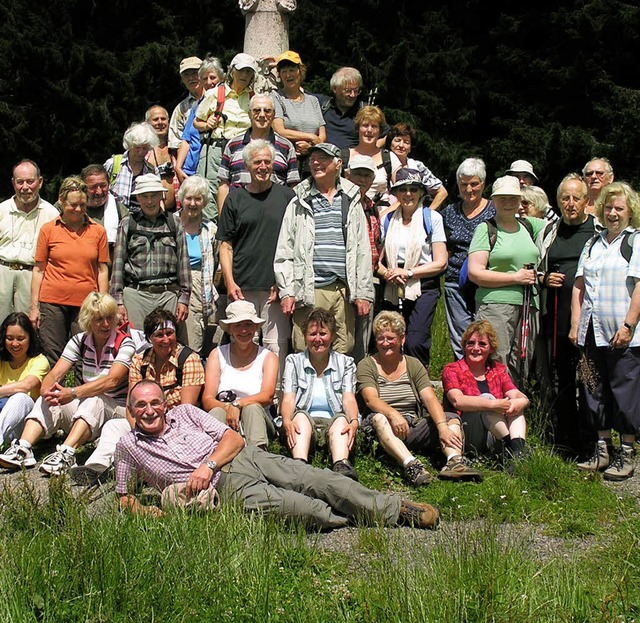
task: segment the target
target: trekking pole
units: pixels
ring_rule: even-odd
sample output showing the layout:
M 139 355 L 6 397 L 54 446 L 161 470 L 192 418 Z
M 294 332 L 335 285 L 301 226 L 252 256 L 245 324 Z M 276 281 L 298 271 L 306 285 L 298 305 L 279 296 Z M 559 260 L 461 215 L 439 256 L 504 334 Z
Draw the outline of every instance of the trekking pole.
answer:
M 557 350 L 558 317 L 558 310 L 559 288 L 554 288 L 554 309 L 553 326 L 552 349 L 552 363 L 555 369 Z M 560 264 L 554 264 L 552 268 L 552 272 L 559 272 L 560 268 Z
M 524 387 L 524 380 L 525 366 L 527 358 L 529 335 L 530 312 L 531 296 L 532 290 L 531 285 L 525 285 L 523 288 L 523 306 L 521 323 L 520 342 L 520 353 L 519 374 L 521 386 Z M 530 270 L 534 269 L 534 264 L 531 263 L 523 265 L 525 269 Z

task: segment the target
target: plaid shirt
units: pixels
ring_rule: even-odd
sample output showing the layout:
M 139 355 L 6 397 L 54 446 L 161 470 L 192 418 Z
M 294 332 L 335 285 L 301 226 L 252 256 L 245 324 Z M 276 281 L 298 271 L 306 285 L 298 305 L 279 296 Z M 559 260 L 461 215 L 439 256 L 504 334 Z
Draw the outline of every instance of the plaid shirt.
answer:
M 128 161 L 128 150 L 122 156 L 120 168 L 115 179 L 110 187 L 111 192 L 115 195 L 118 201 L 128 208 L 135 207 L 139 207 L 138 202 L 130 195 L 133 190 L 135 177 Z M 150 173 L 158 174 L 158 169 L 145 160 L 143 163 L 142 169 L 139 175 L 144 175 Z M 107 160 L 104 164 L 109 179 L 111 179 L 114 166 L 114 157 Z
M 319 378 L 309 359 L 307 350 L 299 353 L 291 354 L 286 357 L 282 383 L 283 393 L 296 393 L 296 409 L 308 411 L 312 404 L 314 383 L 320 381 L 324 384 L 328 402 L 333 414 L 344 412 L 343 403 L 343 393 L 355 393 L 355 376 L 356 368 L 354 360 L 350 357 L 331 350 L 328 364 Z
M 230 140 L 226 145 L 218 172 L 219 181 L 228 183 L 232 187 L 236 187 L 250 183 L 251 178 L 244 162 L 242 152 L 244 148 L 250 141 L 251 129 Z M 274 147 L 276 155 L 273 163 L 272 182 L 284 185 L 294 185 L 300 181 L 297 159 L 295 149 L 290 141 L 271 130 L 268 140 Z
M 207 413 L 191 405 L 180 405 L 166 412 L 166 423 L 164 431 L 159 435 L 146 435 L 136 427 L 119 439 L 114 456 L 117 494 L 122 495 L 133 492 L 138 483 L 142 481 L 160 491 L 171 484 L 186 482 L 191 474 L 214 452 L 228 427 L 218 421 Z M 220 478 L 220 472 L 216 472 L 210 484 L 215 488 Z
M 141 369 L 143 365 L 147 365 L 145 379 L 157 381 L 163 388 L 173 386 L 177 381 L 178 357 L 184 346 L 178 345 L 160 371 L 156 371 L 156 363 L 155 352 L 151 348 L 145 357 L 146 351 L 134 355 L 129 373 L 129 387 L 133 387 L 136 383 L 142 379 Z M 204 369 L 199 355 L 194 352 L 189 354 L 183 364 L 182 384 L 164 392 L 170 410 L 181 403 L 181 387 L 203 386 L 204 382 Z
M 142 213 L 125 216 L 120 223 L 114 252 L 113 269 L 111 280 L 111 294 L 119 305 L 123 303 L 123 290 L 124 286 L 147 285 L 166 285 L 178 283 L 179 288 L 178 303 L 188 305 L 191 291 L 191 275 L 187 245 L 183 227 L 178 215 L 160 212 L 155 221 L 151 221 Z M 136 233 L 129 237 L 129 224 L 132 218 L 136 220 L 138 232 L 164 232 L 166 236 L 151 243 L 148 238 L 140 233 Z M 167 218 L 175 219 L 176 233 L 174 238 L 168 224 Z
M 593 244 L 589 241 L 584 247 L 575 276 L 584 278 L 584 294 L 578 330 L 578 343 L 584 347 L 589 321 L 593 322 L 595 340 L 598 347 L 606 347 L 625 321 L 635 283 L 640 277 L 640 235 L 636 235 L 633 241 L 633 252 L 628 264 L 620 252 L 623 235 L 619 235 L 610 243 L 606 241 L 607 230 L 602 230 Z M 629 346 L 634 347 L 640 346 L 640 331 L 635 331 Z M 624 231 L 634 231 L 630 226 Z
M 446 411 L 454 411 L 446 396 L 447 392 L 454 389 L 458 389 L 466 396 L 480 396 L 481 392 L 477 382 L 470 370 L 464 358 L 443 367 L 442 380 L 445 397 L 444 404 Z M 510 376 L 505 365 L 497 361 L 487 362 L 486 380 L 491 394 L 497 399 L 505 398 L 506 392 L 517 389 Z

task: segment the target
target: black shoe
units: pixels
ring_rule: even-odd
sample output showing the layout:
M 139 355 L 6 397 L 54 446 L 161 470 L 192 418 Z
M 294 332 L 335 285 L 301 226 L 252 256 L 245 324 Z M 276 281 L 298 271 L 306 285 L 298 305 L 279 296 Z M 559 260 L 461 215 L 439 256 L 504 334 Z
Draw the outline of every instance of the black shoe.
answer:
M 348 459 L 344 459 L 335 462 L 332 467 L 332 471 L 343 475 L 357 482 L 359 481 L 357 473 L 353 467 Z
M 70 477 L 74 484 L 81 486 L 91 487 L 105 483 L 109 478 L 112 473 L 112 468 L 108 468 L 101 472 L 99 472 L 87 466 L 78 466 L 76 465 L 70 469 Z

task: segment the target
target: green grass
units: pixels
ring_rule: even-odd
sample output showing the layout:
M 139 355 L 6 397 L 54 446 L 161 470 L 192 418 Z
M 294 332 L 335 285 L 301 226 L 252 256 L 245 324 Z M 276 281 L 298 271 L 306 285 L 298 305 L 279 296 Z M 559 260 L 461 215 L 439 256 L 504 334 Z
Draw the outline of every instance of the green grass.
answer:
M 87 506 L 87 497 L 74 498 L 63 481 L 51 479 L 47 503 L 40 499 L 26 479 L 16 490 L 0 490 L 0 623 L 198 622 L 202 621 L 334 623 L 414 623 L 627 622 L 640 620 L 640 515 L 637 501 L 603 485 L 601 475 L 585 475 L 553 454 L 545 444 L 545 405 L 534 405 L 529 414 L 533 452 L 507 474 L 488 459 L 475 461 L 486 475 L 482 483 L 435 482 L 419 491 L 408 486 L 394 462 L 358 436 L 356 468 L 364 485 L 437 505 L 442 513 L 442 528 L 435 533 L 406 529 L 362 528 L 334 533 L 332 548 L 325 547 L 323 539 L 277 518 L 246 514 L 229 505 L 211 514 L 173 513 L 157 520 L 120 513 L 113 494 L 99 515 Z M 451 356 L 441 303 L 434 323 L 432 373 L 436 379 Z M 327 466 L 320 452 L 312 460 L 317 467 Z M 270 449 L 281 450 L 275 441 Z

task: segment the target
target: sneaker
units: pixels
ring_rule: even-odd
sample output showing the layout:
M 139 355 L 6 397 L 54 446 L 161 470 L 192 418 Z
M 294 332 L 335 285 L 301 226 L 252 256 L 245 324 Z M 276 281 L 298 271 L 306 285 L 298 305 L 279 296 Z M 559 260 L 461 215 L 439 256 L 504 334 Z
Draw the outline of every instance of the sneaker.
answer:
M 63 450 L 61 445 L 57 445 L 56 451 L 45 457 L 39 469 L 39 471 L 47 475 L 54 476 L 60 476 L 67 473 L 70 469 L 76 465 L 75 454 L 67 450 Z
M 466 458 L 460 455 L 458 455 L 451 458 L 447 463 L 440 471 L 438 475 L 439 479 L 452 480 L 482 481 L 483 477 L 483 473 L 471 466 Z
M 344 459 L 335 462 L 332 467 L 332 471 L 343 475 L 357 482 L 359 481 L 357 473 L 348 459 Z
M 404 500 L 402 499 L 398 521 L 398 524 L 416 528 L 429 529 L 434 529 L 439 525 L 440 519 L 440 511 L 435 507 L 425 503 L 420 503 Z
M 414 459 L 405 466 L 405 473 L 407 478 L 412 485 L 417 487 L 430 484 L 434 479 L 420 460 Z
M 606 470 L 611 463 L 609 448 L 606 443 L 597 442 L 595 446 L 594 451 L 590 458 L 585 461 L 576 464 L 579 470 L 593 472 Z
M 18 440 L 13 440 L 10 447 L 2 454 L 0 454 L 0 466 L 9 469 L 33 468 L 36 464 L 36 461 L 32 449 L 22 446 Z
M 603 476 L 605 480 L 614 481 L 623 481 L 634 475 L 634 451 L 632 447 L 624 445 L 623 444 L 615 453 L 613 460 L 608 468 L 604 472 Z

